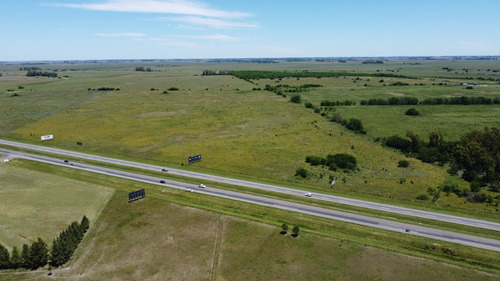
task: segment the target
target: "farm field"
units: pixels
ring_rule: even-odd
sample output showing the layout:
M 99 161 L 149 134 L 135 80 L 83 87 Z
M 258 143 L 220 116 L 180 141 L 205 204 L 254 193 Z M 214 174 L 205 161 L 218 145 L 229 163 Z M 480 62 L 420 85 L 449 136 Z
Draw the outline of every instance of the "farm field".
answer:
M 0 206 L 0 243 L 11 250 L 15 245 L 19 250 L 24 243 L 29 245 L 39 237 L 47 241 L 51 241 L 73 221 L 80 221 L 85 214 L 93 223 L 98 217 L 115 190 L 106 187 L 81 181 L 74 180 L 25 168 L 21 166 L 11 165 L 12 161 L 8 163 L 0 163 L 0 176 L 1 180 L 0 191 L 2 202 Z
M 422 100 L 426 98 L 462 96 L 485 96 L 495 99 L 500 98 L 500 89 L 494 61 L 485 61 L 447 58 L 432 60 L 414 60 L 393 58 L 381 65 L 361 64 L 361 60 L 349 60 L 345 63 L 309 61 L 282 61 L 271 63 L 195 61 L 114 62 L 43 65 L 43 70 L 56 70 L 60 78 L 23 77 L 24 72 L 11 65 L 1 65 L 0 72 L 14 74 L 1 77 L 0 102 L 9 106 L 0 108 L 0 135 L 5 138 L 40 144 L 40 135 L 54 134 L 54 140 L 42 144 L 68 149 L 186 168 L 188 156 L 202 154 L 204 159 L 188 168 L 213 173 L 304 185 L 322 192 L 341 193 L 363 198 L 375 198 L 413 204 L 416 196 L 449 181 L 463 188 L 469 183 L 446 173 L 447 168 L 424 163 L 383 146 L 375 140 L 393 135 L 405 136 L 408 130 L 416 132 L 424 141 L 430 131 L 441 132 L 446 139 L 455 140 L 471 130 L 486 127 L 500 127 L 500 104 L 478 105 L 415 105 L 422 115 L 416 117 L 403 115 L 408 106 L 361 106 L 360 102 L 371 98 L 412 97 Z M 311 78 L 256 79 L 248 81 L 227 75 L 201 76 L 206 69 L 214 71 L 235 70 L 258 70 L 295 72 L 332 71 L 360 74 L 387 75 L 382 77 L 350 76 Z M 291 92 L 287 97 L 263 90 L 267 84 L 273 86 L 281 84 L 298 87 L 307 84 L 321 85 L 300 93 L 303 100 L 318 106 L 323 100 L 338 101 L 351 100 L 357 104 L 352 106 L 337 106 L 321 109 L 327 116 L 322 116 L 299 104 L 289 103 Z M 349 153 L 357 159 L 358 169 L 352 172 L 334 171 L 319 167 L 311 167 L 303 161 L 307 155 L 325 156 L 337 153 Z M 499 216 L 496 204 L 468 205 L 454 194 L 438 199 L 435 205 L 472 209 L 493 216 Z M 355 134 L 327 118 L 338 113 L 345 119 L 359 117 L 367 131 L 366 135 Z M 297 168 L 306 168 L 310 175 L 303 180 L 295 175 Z M 409 168 L 398 168 L 399 160 L 409 160 Z M 151 67 L 151 72 L 134 71 L 137 66 Z M 467 89 L 459 84 L 465 81 L 479 86 Z M 395 82 L 407 83 L 409 86 L 388 86 Z M 105 91 L 98 88 L 112 88 L 116 90 Z M 332 190 L 331 180 L 337 181 Z

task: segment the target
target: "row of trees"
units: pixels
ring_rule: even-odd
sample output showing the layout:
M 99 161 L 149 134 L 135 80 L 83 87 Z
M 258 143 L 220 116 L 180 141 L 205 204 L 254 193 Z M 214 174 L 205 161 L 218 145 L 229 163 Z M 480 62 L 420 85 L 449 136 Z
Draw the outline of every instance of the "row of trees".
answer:
M 422 141 L 418 135 L 408 130 L 405 138 L 395 135 L 388 138 L 383 142 L 388 146 L 398 149 L 427 163 L 433 163 L 437 162 L 441 164 L 448 163 L 451 165 L 450 173 L 455 174 L 461 172 L 462 178 L 471 183 L 471 190 L 476 191 L 482 186 L 487 186 L 493 191 L 500 192 L 500 131 L 496 128 L 484 128 L 483 132 L 479 130 L 474 130 L 460 137 L 459 141 L 445 141 L 442 134 L 434 132 L 429 133 L 428 138 L 428 142 Z
M 203 70 L 202 75 L 206 76 L 217 75 L 227 75 L 228 73 L 227 71 L 223 70 L 218 71 L 210 70 Z
M 43 76 L 44 77 L 56 78 L 58 77 L 57 73 L 53 72 L 45 72 L 39 71 L 31 70 L 27 72 L 26 76 L 29 77 Z
M 382 77 L 405 78 L 411 78 L 411 77 L 386 73 L 365 73 L 343 72 L 310 72 L 308 71 L 294 72 L 266 71 L 261 71 L 245 70 L 243 71 L 228 71 L 227 74 L 228 74 L 247 81 L 254 79 L 266 79 L 293 78 L 306 78 L 339 77 L 350 77 L 354 76 L 361 77 Z
M 478 97 L 473 97 L 459 96 L 461 97 L 441 98 L 427 98 L 421 101 L 414 97 L 393 97 L 386 99 L 376 98 L 365 100 L 360 100 L 360 105 L 429 105 L 481 105 L 500 104 L 500 98 Z M 356 102 L 348 100 L 342 101 L 331 101 L 325 100 L 320 102 L 320 106 L 326 106 L 324 107 L 335 106 L 347 106 L 356 105 Z
M 82 219 L 80 224 L 75 221 L 54 240 L 49 255 L 49 248 L 46 242 L 39 238 L 30 246 L 24 244 L 21 251 L 15 246 L 13 248 L 11 253 L 9 253 L 8 249 L 1 244 L 0 245 L 0 269 L 13 269 L 22 268 L 34 270 L 44 266 L 48 263 L 52 266 L 59 266 L 67 262 L 82 239 L 84 234 L 89 229 L 89 220 L 85 215 Z
M 276 93 L 281 92 L 281 93 L 286 92 L 302 92 L 306 91 L 310 88 L 314 88 L 321 87 L 323 86 L 319 84 L 306 84 L 299 86 L 292 86 L 285 84 L 279 84 L 275 86 L 267 85 L 266 84 L 264 90 Z M 260 88 L 253 88 L 255 89 L 259 89 L 260 91 Z
M 152 69 L 148 67 L 149 68 L 146 68 L 142 66 L 138 67 L 135 67 L 135 71 L 144 72 L 151 72 L 152 70 Z

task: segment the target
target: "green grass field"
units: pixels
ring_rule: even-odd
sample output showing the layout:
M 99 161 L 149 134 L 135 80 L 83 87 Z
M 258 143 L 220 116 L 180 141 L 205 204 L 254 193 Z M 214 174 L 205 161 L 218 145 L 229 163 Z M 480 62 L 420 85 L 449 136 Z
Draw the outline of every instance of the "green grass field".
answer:
M 38 237 L 50 242 L 73 221 L 80 221 L 85 214 L 91 222 L 95 221 L 113 193 L 113 189 L 85 182 L 73 180 L 16 166 L 12 162 L 0 164 L 0 176 L 1 180 L 0 191 L 2 202 L 0 206 L 0 243 L 10 249 L 14 246 L 21 250 L 23 244 L 31 245 Z
M 467 183 L 450 177 L 444 168 L 425 164 L 410 158 L 410 169 L 397 168 L 397 162 L 405 157 L 399 153 L 381 146 L 374 139 L 395 134 L 404 136 L 407 130 L 416 131 L 424 141 L 431 130 L 441 132 L 447 139 L 454 140 L 468 131 L 485 127 L 500 127 L 499 105 L 443 106 L 416 106 L 422 116 L 412 117 L 404 115 L 408 106 L 339 106 L 332 109 L 346 118 L 360 118 L 369 134 L 363 136 L 357 135 L 300 105 L 291 103 L 285 98 L 266 91 L 252 91 L 252 88 L 281 83 L 296 86 L 310 83 L 324 85 L 301 94 L 303 98 L 317 105 L 323 100 L 352 100 L 358 102 L 370 98 L 388 98 L 392 96 L 410 96 L 420 98 L 471 94 L 479 96 L 500 97 L 498 84 L 489 81 L 487 86 L 470 91 L 458 86 L 460 79 L 438 78 L 442 75 L 461 76 L 441 70 L 439 65 L 462 69 L 470 66 L 470 61 L 462 61 L 461 68 L 453 61 L 421 61 L 422 65 L 409 65 L 407 61 L 395 60 L 382 65 L 362 65 L 359 60 L 346 63 L 286 62 L 275 64 L 188 62 L 147 62 L 154 72 L 136 72 L 133 68 L 143 62 L 90 64 L 75 65 L 69 70 L 60 72 L 61 79 L 22 77 L 19 71 L 16 76 L 0 78 L 5 82 L 0 91 L 15 90 L 1 95 L 2 103 L 9 104 L 8 109 L 0 113 L 4 128 L 0 134 L 7 138 L 40 144 L 40 135 L 53 134 L 54 140 L 42 144 L 62 148 L 175 166 L 187 164 L 187 156 L 202 154 L 204 159 L 193 167 L 202 171 L 306 185 L 323 192 L 347 192 L 359 197 L 379 197 L 410 203 L 419 194 L 450 179 L 465 187 Z M 271 80 L 264 79 L 248 82 L 229 76 L 200 76 L 203 69 L 259 69 L 271 70 L 345 71 L 398 74 L 412 76 L 426 74 L 418 79 L 402 79 L 427 86 L 384 87 L 376 77 L 315 78 Z M 336 153 L 349 153 L 356 157 L 359 164 L 359 171 L 348 173 L 310 167 L 304 162 L 306 155 L 324 155 Z M 449 204 L 457 208 L 473 208 L 452 196 L 440 199 L 439 204 Z M 295 178 L 295 170 L 300 167 L 308 168 L 311 176 L 304 180 Z M 119 91 L 100 92 L 93 90 L 100 87 L 120 88 Z M 476 62 L 476 69 L 491 69 L 487 62 Z M 330 178 L 336 179 L 335 190 L 327 189 Z M 497 206 L 485 205 L 488 212 L 498 210 Z M 398 81 L 398 78 L 385 78 L 385 84 Z M 448 86 L 431 85 L 445 80 Z M 76 141 L 82 141 L 84 146 L 77 146 Z M 167 91 L 174 86 L 179 91 Z M 32 107 L 42 102 L 44 107 Z M 55 65 L 58 69 L 69 66 Z M 480 73 L 471 76 L 482 77 Z

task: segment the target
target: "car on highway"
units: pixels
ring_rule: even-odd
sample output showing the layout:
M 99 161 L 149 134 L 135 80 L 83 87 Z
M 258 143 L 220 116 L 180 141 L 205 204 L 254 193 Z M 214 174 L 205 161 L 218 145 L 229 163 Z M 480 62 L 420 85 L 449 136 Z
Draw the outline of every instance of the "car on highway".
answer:
M 408 228 L 404 231 L 409 232 L 410 232 L 410 228 L 409 230 Z
M 71 162 L 73 163 L 70 163 L 71 166 L 75 166 L 75 163 Z
M 193 189 L 191 188 L 187 188 L 186 191 L 189 192 L 193 192 Z
M 164 180 L 160 180 L 160 183 L 165 184 L 167 182 Z
M 164 172 L 168 172 L 168 169 L 163 168 L 161 171 Z
M 69 160 L 64 160 L 64 163 L 69 163 Z
M 307 197 L 312 197 L 312 194 L 308 192 L 303 195 Z
M 203 184 L 201 184 L 197 187 L 201 188 L 205 188 L 207 186 Z

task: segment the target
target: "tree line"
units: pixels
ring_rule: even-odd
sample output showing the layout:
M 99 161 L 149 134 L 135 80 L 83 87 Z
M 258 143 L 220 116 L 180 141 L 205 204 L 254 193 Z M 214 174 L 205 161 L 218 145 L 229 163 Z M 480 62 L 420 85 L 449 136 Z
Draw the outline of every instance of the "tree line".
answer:
M 41 76 L 45 77 L 56 78 L 58 77 L 57 73 L 53 72 L 49 72 L 45 71 L 45 72 L 33 70 L 31 70 L 26 73 L 27 78 L 28 77 L 34 77 Z
M 241 70 L 243 71 L 227 71 L 227 74 L 231 75 L 244 80 L 248 81 L 252 79 L 268 79 L 291 78 L 312 78 L 343 77 L 352 76 L 375 77 L 382 77 L 405 78 L 412 79 L 412 77 L 401 75 L 392 74 L 384 73 L 364 73 L 342 72 L 310 72 L 308 71 L 294 72 L 266 71 Z
M 391 97 L 387 99 L 377 98 L 370 99 L 366 100 L 361 100 L 359 105 L 481 105 L 500 104 L 500 98 L 479 97 L 475 97 L 459 96 L 460 97 L 440 98 L 427 98 L 421 101 L 417 98 L 413 97 Z M 320 102 L 320 106 L 345 106 L 356 105 L 356 102 L 348 100 L 342 101 L 332 101 L 324 100 Z
M 35 270 L 48 264 L 57 267 L 67 262 L 71 257 L 89 227 L 89 219 L 84 215 L 80 223 L 75 221 L 70 224 L 67 229 L 60 233 L 60 235 L 53 242 L 50 251 L 46 242 L 39 238 L 29 246 L 27 244 L 23 244 L 21 251 L 15 246 L 13 248 L 11 254 L 6 247 L 0 244 L 0 269 L 15 269 L 22 268 Z
M 302 92 L 306 91 L 310 88 L 315 88 L 322 87 L 322 85 L 318 84 L 306 84 L 299 86 L 292 86 L 285 84 L 279 84 L 275 86 L 267 85 L 266 84 L 264 90 L 267 91 L 273 92 L 279 94 L 280 91 L 282 95 L 282 93 L 285 92 Z M 260 88 L 253 88 L 255 89 L 259 89 L 260 91 Z

